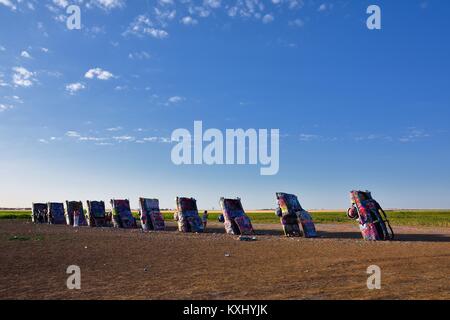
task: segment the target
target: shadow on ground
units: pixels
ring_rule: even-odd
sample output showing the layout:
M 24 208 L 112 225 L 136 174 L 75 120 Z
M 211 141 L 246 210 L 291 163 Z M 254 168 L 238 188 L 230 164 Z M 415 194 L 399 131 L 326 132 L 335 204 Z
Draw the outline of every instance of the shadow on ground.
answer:
M 450 234 L 436 234 L 414 233 L 396 233 L 395 236 L 394 241 L 430 242 L 450 242 Z M 318 230 L 318 237 L 325 239 L 362 239 L 361 233 L 357 231 L 330 231 Z M 255 234 L 262 236 L 284 236 L 281 226 L 278 230 L 275 226 L 268 227 L 266 226 L 259 225 L 255 227 Z M 205 233 L 225 233 L 224 227 L 216 224 L 208 226 Z M 167 231 L 175 231 L 177 230 L 176 226 L 167 226 Z M 400 232 L 404 232 L 402 226 L 396 229 Z M 318 224 L 318 229 L 320 229 L 322 225 Z

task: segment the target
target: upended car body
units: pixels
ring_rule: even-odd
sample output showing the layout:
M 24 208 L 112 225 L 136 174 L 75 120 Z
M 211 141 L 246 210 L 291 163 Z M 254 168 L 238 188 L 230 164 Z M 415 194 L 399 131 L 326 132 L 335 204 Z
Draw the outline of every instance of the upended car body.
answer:
M 119 228 L 123 228 L 128 229 L 137 227 L 136 221 L 131 212 L 129 200 L 127 199 L 121 200 L 113 199 L 111 200 L 112 210 L 112 218 L 114 227 Z
M 307 211 L 303 209 L 296 195 L 279 192 L 276 195 L 279 207 L 281 211 L 279 214 L 281 222 L 285 235 L 289 237 L 294 236 L 301 236 L 302 234 L 300 227 L 302 228 L 304 236 L 308 238 L 313 237 L 317 237 L 317 234 L 314 223 L 311 216 Z
M 66 224 L 65 214 L 64 209 L 64 204 L 62 203 L 49 202 L 47 205 L 47 209 L 48 221 L 49 224 Z
M 87 226 L 87 222 L 84 213 L 83 205 L 81 201 L 66 201 L 66 215 L 65 213 L 66 221 L 67 225 L 74 226 Z
M 178 224 L 178 230 L 182 232 L 204 232 L 204 227 L 201 218 L 199 217 L 196 199 L 192 198 L 181 197 L 177 197 L 176 200 L 177 210 L 174 215 L 174 219 Z
M 220 199 L 220 203 L 223 213 L 223 220 L 225 229 L 228 234 L 243 235 L 254 234 L 254 230 L 249 217 L 245 213 L 240 198 L 232 199 L 228 199 L 223 197 Z
M 45 203 L 32 203 L 32 212 L 31 219 L 32 217 L 32 222 L 37 223 L 47 223 L 48 221 L 48 205 Z
M 88 199 L 87 204 L 87 221 L 89 226 L 92 227 L 106 227 L 107 225 L 106 213 L 105 209 L 105 205 L 104 201 L 89 201 Z
M 349 218 L 357 220 L 363 237 L 366 240 L 392 240 L 394 237 L 394 233 L 387 218 L 386 214 L 377 201 L 373 199 L 370 191 L 364 191 L 354 190 L 350 192 L 351 204 L 353 205 L 348 210 L 347 214 Z
M 140 208 L 140 216 L 142 229 L 146 231 L 152 230 L 157 231 L 165 231 L 165 224 L 164 219 L 160 211 L 159 204 L 159 199 L 139 198 Z

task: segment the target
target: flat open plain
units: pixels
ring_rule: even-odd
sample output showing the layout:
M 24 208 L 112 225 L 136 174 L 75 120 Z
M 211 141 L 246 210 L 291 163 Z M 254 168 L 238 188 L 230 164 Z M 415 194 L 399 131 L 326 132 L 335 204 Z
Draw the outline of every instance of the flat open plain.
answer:
M 37 225 L 21 220 L 1 220 L 0 225 L 0 299 L 348 299 L 450 299 L 450 228 L 393 226 L 398 240 L 390 242 L 367 242 L 362 240 L 356 224 L 318 224 L 319 239 L 287 238 L 282 236 L 280 224 L 254 224 L 257 233 L 257 241 L 238 241 L 236 236 L 225 235 L 222 224 L 210 223 L 206 234 L 182 234 L 176 231 L 175 224 L 168 222 L 168 231 L 144 233 L 140 230 L 121 230 L 110 228 L 74 228 L 66 226 Z M 81 290 L 68 290 L 66 286 L 66 268 L 70 265 L 78 265 L 81 269 Z M 379 265 L 382 271 L 381 290 L 368 290 L 366 285 L 368 265 Z

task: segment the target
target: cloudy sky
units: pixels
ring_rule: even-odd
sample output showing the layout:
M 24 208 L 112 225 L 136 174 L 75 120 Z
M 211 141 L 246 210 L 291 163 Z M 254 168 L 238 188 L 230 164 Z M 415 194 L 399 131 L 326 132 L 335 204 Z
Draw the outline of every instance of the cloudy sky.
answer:
M 174 196 L 196 196 L 200 207 L 217 209 L 219 196 L 240 196 L 246 208 L 274 208 L 276 190 L 297 193 L 305 208 L 343 208 L 348 206 L 348 192 L 355 188 L 369 189 L 384 207 L 450 208 L 450 132 L 450 64 L 449 21 L 450 2 L 434 0 L 375 1 L 353 0 L 327 1 L 323 0 L 161 0 L 157 1 L 143 0 L 0 0 L 0 207 L 30 206 L 30 202 L 122 198 L 130 198 L 135 208 L 138 196 L 159 197 L 162 207 L 174 207 Z M 193 120 L 202 120 L 204 128 L 280 128 L 280 170 L 276 176 L 259 176 L 259 166 L 175 166 L 170 159 L 172 130 L 179 128 L 193 129 Z M 378 4 L 382 10 L 382 30 L 367 30 L 366 10 L 369 4 Z M 81 8 L 81 30 L 68 30 L 66 7 L 75 4 Z

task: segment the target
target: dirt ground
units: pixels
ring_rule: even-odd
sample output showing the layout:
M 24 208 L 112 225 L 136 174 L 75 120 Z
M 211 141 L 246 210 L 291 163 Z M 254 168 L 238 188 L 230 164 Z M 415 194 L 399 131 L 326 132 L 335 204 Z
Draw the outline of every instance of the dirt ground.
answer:
M 329 225 L 317 224 L 320 239 L 288 238 L 281 236 L 281 225 L 254 225 L 257 230 L 257 241 L 248 242 L 238 241 L 237 237 L 224 234 L 223 226 L 212 222 L 206 234 L 182 234 L 177 232 L 173 223 L 169 223 L 168 231 L 145 233 L 139 230 L 121 230 L 109 228 L 74 228 L 63 226 L 35 225 L 27 221 L 0 221 L 0 299 L 450 299 L 450 228 L 393 227 L 397 234 L 397 240 L 390 242 L 367 242 L 362 240 L 356 224 Z M 66 270 L 69 265 L 78 265 L 81 269 L 81 290 L 68 290 L 66 286 L 67 275 Z M 366 272 L 368 265 L 379 265 L 382 273 L 380 290 L 368 290 L 366 283 L 368 276 Z

